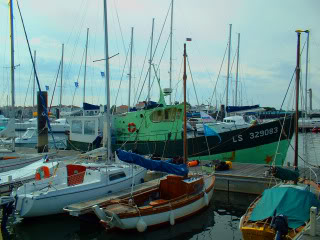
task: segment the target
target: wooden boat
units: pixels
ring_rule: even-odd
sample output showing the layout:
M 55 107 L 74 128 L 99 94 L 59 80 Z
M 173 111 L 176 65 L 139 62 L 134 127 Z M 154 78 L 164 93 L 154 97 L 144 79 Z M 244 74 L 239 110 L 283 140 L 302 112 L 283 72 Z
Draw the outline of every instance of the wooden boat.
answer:
M 314 182 L 310 179 L 303 179 L 299 178 L 298 163 L 298 112 L 300 64 L 300 37 L 301 31 L 297 31 L 298 35 L 297 57 L 296 76 L 296 102 L 295 125 L 295 144 L 294 167 L 294 171 L 277 167 L 272 167 L 271 170 L 272 175 L 286 182 L 284 182 L 264 191 L 262 195 L 257 198 L 249 207 L 245 215 L 241 218 L 239 227 L 242 233 L 244 240 L 249 240 L 283 239 L 287 240 L 292 239 L 296 239 L 301 236 L 302 232 L 308 228 L 310 224 L 310 218 L 312 207 L 320 208 L 320 202 L 319 198 L 320 192 L 320 185 Z M 315 209 L 314 214 L 320 216 Z
M 135 229 L 143 233 L 147 228 L 165 224 L 169 224 L 173 225 L 178 221 L 197 213 L 208 206 L 214 190 L 215 177 L 213 175 L 201 176 L 192 176 L 185 178 L 180 176 L 168 175 L 166 178 L 162 179 L 157 187 L 144 191 L 127 198 L 121 198 L 103 203 L 103 209 L 95 205 L 94 210 L 100 219 L 103 226 L 107 229 L 111 229 L 115 228 L 124 230 Z
M 139 165 L 151 170 L 166 172 L 173 175 L 169 175 L 160 181 L 159 185 L 149 190 L 145 190 L 139 193 L 133 194 L 129 197 L 120 197 L 117 199 L 107 201 L 101 204 L 102 208 L 97 205 L 93 207 L 95 213 L 100 218 L 101 222 L 106 229 L 111 229 L 116 228 L 124 230 L 136 229 L 140 232 L 144 232 L 147 228 L 170 223 L 173 226 L 177 220 L 181 220 L 198 212 L 208 206 L 214 190 L 215 177 L 212 173 L 203 175 L 194 175 L 188 176 L 188 168 L 186 164 L 177 165 L 162 161 L 157 161 L 145 158 L 137 154 L 128 152 L 118 149 L 117 154 L 118 158 L 123 161 Z M 186 105 L 186 44 L 184 44 L 184 108 Z M 184 162 L 187 163 L 187 142 L 186 131 L 184 131 Z M 186 110 L 184 110 L 184 129 L 186 129 Z
M 240 221 L 240 228 L 244 240 L 252 240 L 257 239 L 261 240 L 274 239 L 278 231 L 280 230 L 281 239 L 293 239 L 301 234 L 303 230 L 307 227 L 309 221 L 310 211 L 310 207 L 320 207 L 320 201 L 315 197 L 320 195 L 320 186 L 312 181 L 305 180 L 300 183 L 295 185 L 292 181 L 285 184 L 280 184 L 272 188 L 267 190 L 252 203 L 245 214 Z M 256 220 L 262 211 L 266 214 L 260 218 L 264 219 Z

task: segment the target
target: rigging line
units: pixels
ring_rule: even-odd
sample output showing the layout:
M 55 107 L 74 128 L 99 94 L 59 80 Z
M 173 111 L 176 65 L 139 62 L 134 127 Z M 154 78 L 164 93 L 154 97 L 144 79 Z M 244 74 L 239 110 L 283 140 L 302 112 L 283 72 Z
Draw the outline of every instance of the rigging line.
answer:
M 119 94 L 121 86 L 122 81 L 123 79 L 124 73 L 126 66 L 129 53 L 129 49 L 131 48 L 128 48 L 128 49 L 125 60 L 125 64 L 124 64 L 121 77 L 118 89 L 115 100 L 115 104 L 116 104 Z M 113 111 L 112 115 L 116 109 L 114 107 Z
M 157 67 L 156 73 L 159 72 L 160 67 L 165 51 L 170 39 L 170 35 L 169 34 L 167 41 L 165 45 L 165 47 L 162 54 Z M 154 83 L 154 81 L 157 77 L 158 76 L 154 76 L 153 79 L 151 86 L 151 89 Z M 159 77 L 159 83 L 160 81 L 160 75 Z M 160 88 L 161 90 L 161 85 Z
M 84 49 L 83 54 L 81 61 L 81 63 L 78 74 L 77 81 L 78 83 L 79 81 L 80 75 L 83 62 L 85 54 L 86 49 Z M 73 106 L 74 102 L 75 93 L 77 89 L 78 88 L 75 88 L 73 96 L 72 103 L 71 105 Z
M 66 69 L 65 75 L 65 79 L 69 79 L 69 76 L 71 71 L 71 67 L 73 64 L 75 54 L 78 47 L 79 42 L 81 33 L 81 31 L 83 28 L 84 21 L 87 14 L 88 6 L 88 2 L 87 0 L 82 16 L 80 23 L 79 31 L 76 33 L 76 37 L 73 50 L 72 49 L 71 60 L 68 65 Z M 70 86 L 66 85 L 64 85 L 68 87 Z M 71 88 L 70 90 L 72 90 Z
M 25 110 L 26 105 L 26 101 L 27 97 L 30 84 L 33 71 L 33 69 L 31 69 L 31 71 L 28 84 L 26 93 L 25 97 L 23 110 Z M 21 116 L 22 118 L 23 115 L 23 111 Z
M 170 11 L 172 6 L 171 2 L 169 6 L 169 7 L 164 23 L 163 23 L 161 31 L 159 36 L 158 41 L 154 50 L 153 56 L 152 57 L 151 62 L 153 62 L 154 57 L 156 53 L 156 51 L 160 41 L 164 28 L 166 22 Z M 150 42 L 151 40 L 151 35 L 150 37 Z M 170 35 L 169 36 L 170 38 Z
M 146 53 L 143 64 L 140 74 L 138 85 L 135 93 L 134 102 L 138 102 L 139 99 L 142 91 L 142 88 L 139 96 L 137 99 L 138 90 L 140 86 L 140 84 L 142 77 L 145 64 L 149 49 L 151 42 L 150 40 L 148 43 L 148 44 L 147 48 Z M 145 82 L 148 74 L 149 73 L 147 73 L 145 78 Z
M 194 90 L 198 106 L 200 105 L 199 102 L 198 97 L 195 86 L 193 76 L 191 70 L 190 64 L 188 59 L 190 58 L 188 57 L 187 56 L 187 61 L 190 74 Z
M 117 18 L 118 22 L 121 35 L 122 41 L 124 52 L 125 54 L 127 51 L 125 45 L 125 43 L 122 30 L 119 18 L 118 9 L 116 3 L 116 1 L 114 0 L 114 4 Z
M 162 27 L 157 43 L 151 59 L 151 62 L 153 62 L 154 57 L 160 41 L 164 27 L 169 14 L 170 10 L 172 6 L 171 7 L 171 3 L 170 3 L 168 11 L 164 22 L 162 26 Z M 143 84 L 138 98 L 137 101 L 139 101 L 142 91 L 143 88 L 145 84 L 148 74 L 149 73 L 147 73 Z M 152 87 L 155 78 L 153 78 L 153 81 L 151 85 Z M 151 41 L 151 35 L 150 37 L 150 43 Z M 170 34 L 169 37 L 168 39 L 170 38 Z M 166 41 L 168 42 L 168 40 Z M 167 43 L 166 44 L 167 46 Z M 163 54 L 162 55 L 163 57 Z M 161 58 L 162 60 L 162 57 Z M 160 63 L 159 64 L 160 66 Z
M 177 79 L 179 79 L 174 88 L 175 88 L 175 92 L 174 99 L 177 100 L 177 93 L 179 83 L 183 80 L 182 79 L 181 75 L 183 64 L 183 58 L 182 58 L 180 66 L 180 69 L 177 76 Z
M 192 82 L 194 89 L 195 94 L 198 106 L 200 106 L 198 99 L 197 93 L 195 87 L 194 81 L 191 69 L 189 61 L 189 57 L 187 55 L 187 60 L 189 69 Z M 208 150 L 209 155 L 211 155 L 210 150 L 209 143 L 208 145 L 208 140 L 206 134 L 204 134 L 206 142 L 206 143 Z M 202 118 L 201 117 L 201 121 L 203 125 L 204 133 L 206 132 L 205 129 L 205 124 Z M 186 129 L 183 130 L 186 131 Z
M 296 70 L 296 66 L 295 68 L 292 75 L 290 82 L 285 95 L 281 105 L 280 109 L 282 109 L 283 105 L 289 90 L 292 82 L 295 75 Z M 306 42 L 305 40 L 305 42 L 300 53 L 300 57 L 304 49 Z
M 212 93 L 211 100 L 210 99 L 210 104 L 209 109 L 212 104 L 214 93 L 216 97 L 217 100 L 217 94 L 216 90 L 218 81 L 219 80 L 222 68 L 225 58 L 228 47 L 228 43 L 227 45 L 224 53 L 223 59 L 221 63 L 218 75 L 216 81 L 215 85 L 214 90 Z M 219 114 L 219 111 L 218 112 Z M 218 114 L 217 115 L 218 117 Z
M 67 68 L 65 76 L 65 79 L 69 79 L 69 75 L 71 71 L 71 67 L 73 63 L 75 54 L 78 47 L 79 42 L 81 33 L 81 31 L 83 28 L 84 21 L 87 13 L 88 7 L 87 8 L 88 2 L 87 0 L 86 4 L 84 12 L 83 12 L 79 30 L 76 36 L 74 47 L 71 55 L 71 60 L 68 65 Z
M 39 81 L 37 72 L 32 54 L 29 42 L 26 31 L 19 4 L 18 0 L 16 0 L 20 16 L 22 24 L 26 39 L 29 52 L 30 57 L 32 62 L 34 73 L 36 77 L 37 83 L 39 89 L 39 93 L 41 101 L 41 103 L 43 106 L 45 116 L 49 131 L 51 133 L 55 148 L 57 149 L 56 143 L 54 137 L 51 127 L 50 122 L 48 117 L 48 113 L 47 109 L 45 105 L 45 101 L 42 93 L 40 83 Z
M 50 104 L 49 111 L 50 112 L 52 106 L 53 98 L 54 96 L 57 83 L 57 82 L 59 75 L 61 64 L 61 59 L 60 61 L 57 74 L 56 77 L 55 85 L 54 86 L 53 92 Z

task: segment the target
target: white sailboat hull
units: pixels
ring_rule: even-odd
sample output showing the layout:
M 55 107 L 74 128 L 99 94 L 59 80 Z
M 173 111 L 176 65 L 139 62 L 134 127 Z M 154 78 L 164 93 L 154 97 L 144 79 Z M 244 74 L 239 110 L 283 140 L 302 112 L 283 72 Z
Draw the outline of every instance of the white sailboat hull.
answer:
M 63 213 L 63 208 L 68 205 L 79 202 L 85 201 L 103 196 L 110 193 L 119 191 L 126 188 L 130 187 L 132 183 L 132 179 L 131 176 L 119 182 L 115 183 L 110 183 L 107 181 L 97 181 L 85 184 L 85 183 L 77 185 L 71 186 L 67 186 L 66 183 L 64 189 L 62 184 L 58 186 L 62 188 L 54 191 L 46 191 L 47 187 L 43 188 L 42 193 L 36 195 L 32 194 L 19 194 L 18 198 L 16 202 L 16 211 L 20 217 L 32 217 Z M 139 184 L 144 177 L 146 173 L 146 169 L 140 169 L 140 171 L 135 173 L 135 184 Z

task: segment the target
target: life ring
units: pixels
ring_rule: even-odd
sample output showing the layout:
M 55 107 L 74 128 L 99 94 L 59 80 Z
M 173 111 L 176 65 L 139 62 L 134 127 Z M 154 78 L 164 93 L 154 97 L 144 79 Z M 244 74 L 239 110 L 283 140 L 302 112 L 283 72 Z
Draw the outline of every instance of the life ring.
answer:
M 128 131 L 132 133 L 136 131 L 136 125 L 133 123 L 129 123 L 128 126 Z
M 39 167 L 36 171 L 35 178 L 35 180 L 40 180 L 44 178 L 49 178 L 50 176 L 50 171 L 49 167 L 45 166 L 43 166 Z

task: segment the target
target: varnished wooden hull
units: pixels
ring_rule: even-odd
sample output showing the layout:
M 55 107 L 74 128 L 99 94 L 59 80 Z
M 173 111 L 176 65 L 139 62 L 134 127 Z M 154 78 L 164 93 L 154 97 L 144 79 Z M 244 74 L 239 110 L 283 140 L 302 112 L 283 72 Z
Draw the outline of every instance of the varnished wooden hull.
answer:
M 108 217 L 112 218 L 112 221 L 101 220 L 102 225 L 108 229 L 113 228 L 124 230 L 129 230 L 136 229 L 140 231 L 138 226 L 141 221 L 145 224 L 147 228 L 167 224 L 175 224 L 175 222 L 191 216 L 207 207 L 213 194 L 214 188 L 215 177 L 211 175 L 204 178 L 204 188 L 196 194 L 191 194 L 183 195 L 171 200 L 164 200 L 160 199 L 144 206 L 136 207 L 126 205 L 125 207 L 118 205 L 108 206 L 103 209 Z M 155 193 L 158 190 L 154 190 Z

